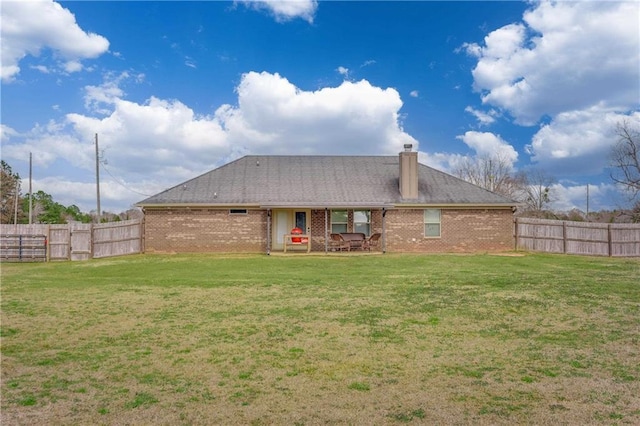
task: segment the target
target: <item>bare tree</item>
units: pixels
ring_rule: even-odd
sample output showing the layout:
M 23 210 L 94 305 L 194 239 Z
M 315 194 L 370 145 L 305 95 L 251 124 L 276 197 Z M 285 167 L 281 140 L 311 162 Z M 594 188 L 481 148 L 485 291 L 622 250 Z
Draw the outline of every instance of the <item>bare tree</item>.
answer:
M 634 199 L 640 192 L 640 132 L 638 128 L 633 126 L 626 120 L 623 121 L 617 125 L 616 132 L 618 140 L 611 152 L 611 162 L 614 170 L 611 174 L 612 180 L 626 188 Z
M 453 170 L 453 174 L 469 182 L 493 192 L 503 195 L 510 198 L 514 198 L 518 192 L 520 183 L 516 177 L 512 175 L 513 169 L 511 162 L 499 155 L 484 156 L 473 159 L 467 158 L 462 162 Z
M 516 198 L 526 204 L 527 210 L 535 212 L 543 212 L 555 199 L 552 186 L 556 181 L 555 178 L 538 169 L 532 169 L 526 172 L 519 172 L 518 178 L 522 184 L 521 191 Z

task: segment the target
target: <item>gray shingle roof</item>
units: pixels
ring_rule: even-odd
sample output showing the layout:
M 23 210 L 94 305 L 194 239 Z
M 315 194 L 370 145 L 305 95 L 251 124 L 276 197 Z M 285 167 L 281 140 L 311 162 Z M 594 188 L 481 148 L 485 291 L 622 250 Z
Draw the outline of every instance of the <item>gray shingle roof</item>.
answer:
M 398 182 L 399 170 L 399 156 L 264 156 L 248 155 L 139 202 L 139 206 L 147 207 L 173 205 L 193 206 L 198 205 L 297 207 L 364 207 L 389 206 L 406 204 L 445 205 L 469 204 L 474 205 L 516 206 L 514 201 L 427 166 L 419 164 L 419 198 L 412 200 L 403 200 L 400 194 Z

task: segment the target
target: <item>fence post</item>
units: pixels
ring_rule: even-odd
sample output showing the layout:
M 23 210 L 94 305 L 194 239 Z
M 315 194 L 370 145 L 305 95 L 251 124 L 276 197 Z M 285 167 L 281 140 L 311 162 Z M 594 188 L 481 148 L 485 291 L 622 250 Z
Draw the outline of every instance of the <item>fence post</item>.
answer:
M 69 224 L 67 227 L 68 231 L 68 260 L 72 260 L 72 225 Z
M 567 252 L 567 226 L 566 221 L 564 221 L 563 220 L 562 225 L 563 233 L 562 231 L 563 238 L 563 253 L 566 254 Z
M 514 238 L 515 244 L 514 251 L 518 251 L 518 217 L 514 218 Z
M 144 216 L 140 221 L 140 230 L 139 228 L 140 234 L 140 253 L 145 253 L 145 221 Z
M 46 252 L 45 257 L 46 255 L 46 262 L 49 262 L 50 260 L 50 253 L 51 233 L 51 226 L 49 223 L 47 226 L 46 238 L 47 238 Z
M 611 257 L 612 255 L 612 239 L 611 224 L 608 224 L 607 228 L 608 238 L 608 256 Z
M 89 241 L 90 253 L 89 255 L 91 260 L 94 258 L 94 250 L 95 239 L 94 234 L 95 228 L 93 223 L 91 223 L 90 226 L 89 238 L 91 239 Z

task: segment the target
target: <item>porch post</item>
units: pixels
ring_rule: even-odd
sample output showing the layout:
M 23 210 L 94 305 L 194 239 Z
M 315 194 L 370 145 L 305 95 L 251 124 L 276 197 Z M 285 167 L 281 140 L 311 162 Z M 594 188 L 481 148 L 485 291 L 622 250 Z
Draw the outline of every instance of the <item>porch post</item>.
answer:
M 328 250 L 328 230 L 327 232 L 328 224 L 328 210 L 329 209 L 325 208 L 324 222 L 324 236 L 325 250 L 325 254 L 327 254 Z
M 267 234 L 266 243 L 267 245 L 266 250 L 266 254 L 270 256 L 271 240 L 271 209 L 267 209 Z
M 387 211 L 383 206 L 382 211 L 382 250 L 383 254 L 386 253 L 386 215 Z

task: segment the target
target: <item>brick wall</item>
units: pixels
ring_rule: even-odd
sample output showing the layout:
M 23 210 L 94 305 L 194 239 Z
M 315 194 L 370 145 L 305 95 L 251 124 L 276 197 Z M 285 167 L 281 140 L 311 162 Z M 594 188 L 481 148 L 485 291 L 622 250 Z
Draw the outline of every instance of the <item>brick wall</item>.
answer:
M 145 251 L 150 252 L 265 252 L 267 240 L 267 212 L 258 210 L 249 210 L 247 214 L 231 215 L 227 209 L 177 209 L 173 210 L 146 210 L 145 215 Z M 453 210 L 442 209 L 440 238 L 424 238 L 423 209 L 392 209 L 387 211 L 385 219 L 386 233 L 386 251 L 391 252 L 461 252 L 505 251 L 514 249 L 512 210 L 462 209 Z M 312 251 L 325 251 L 325 210 L 311 210 Z M 382 232 L 382 210 L 371 210 L 371 233 Z M 327 233 L 330 233 L 330 215 L 327 221 Z M 348 229 L 352 229 L 352 213 Z
M 266 211 L 254 210 L 248 210 L 247 214 L 230 214 L 228 209 L 221 210 L 211 209 L 182 209 L 178 210 L 145 210 L 145 251 L 150 252 L 266 252 L 266 238 L 267 218 Z
M 505 251 L 514 249 L 513 230 L 513 216 L 510 209 L 493 210 L 485 209 L 441 209 L 441 238 L 424 238 L 423 209 L 394 209 L 388 211 L 386 215 L 386 251 L 391 252 L 460 252 Z
M 325 210 L 311 210 L 311 228 L 312 242 L 311 251 L 325 251 Z M 327 220 L 330 224 L 330 212 L 327 212 Z

